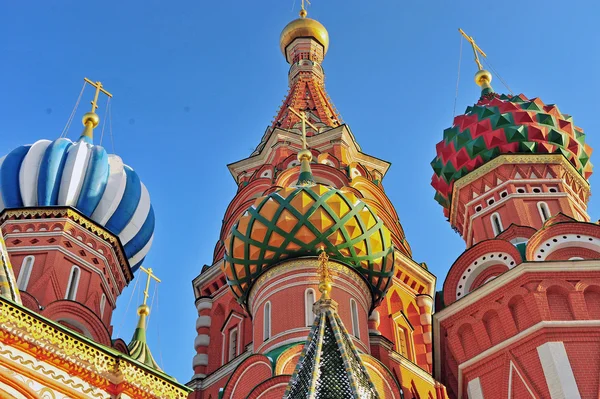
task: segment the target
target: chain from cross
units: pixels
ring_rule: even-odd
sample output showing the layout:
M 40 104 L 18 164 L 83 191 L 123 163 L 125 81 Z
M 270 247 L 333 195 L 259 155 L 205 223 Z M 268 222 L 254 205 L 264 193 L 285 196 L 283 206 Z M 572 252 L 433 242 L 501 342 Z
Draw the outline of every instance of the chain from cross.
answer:
M 95 88 L 95 93 L 93 101 L 91 102 L 92 108 L 91 112 L 94 113 L 98 107 L 97 103 L 100 92 L 104 93 L 105 94 L 110 98 L 112 98 L 112 94 L 107 91 L 104 89 L 102 84 L 100 81 L 96 82 L 94 82 L 87 78 L 84 78 L 85 82 Z
M 459 28 L 459 32 L 460 32 L 462 36 L 466 38 L 472 46 L 475 58 L 475 62 L 477 63 L 479 70 L 483 70 L 484 69 L 479 59 L 479 55 L 480 53 L 483 57 L 487 57 L 486 53 L 476 44 L 473 38 L 473 37 L 467 35 L 463 30 Z
M 289 110 L 301 120 L 302 141 L 303 149 L 307 149 L 306 126 L 307 125 L 317 132 L 319 130 L 315 125 L 310 122 L 309 123 L 308 117 L 307 117 L 305 112 L 299 112 L 292 108 L 293 107 L 288 107 Z
M 153 274 L 153 269 L 151 268 L 147 268 L 147 269 L 142 266 L 140 266 L 140 270 L 147 274 L 147 278 L 146 285 L 144 291 L 144 297 L 143 304 L 146 305 L 147 303 L 147 299 L 149 298 L 149 294 L 148 293 L 151 280 L 152 279 L 156 280 L 157 284 L 161 282 L 161 280 L 157 278 L 157 276 Z

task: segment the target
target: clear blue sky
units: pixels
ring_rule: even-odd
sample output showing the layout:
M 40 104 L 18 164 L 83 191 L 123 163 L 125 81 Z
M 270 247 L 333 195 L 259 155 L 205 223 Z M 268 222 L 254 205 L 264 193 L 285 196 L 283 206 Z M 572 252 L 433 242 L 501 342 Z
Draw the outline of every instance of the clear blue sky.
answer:
M 112 93 L 114 150 L 139 173 L 149 190 L 157 217 L 155 240 L 145 266 L 153 267 L 164 282 L 159 287 L 159 305 L 151 315 L 149 338 L 155 356 L 166 371 L 185 383 L 191 377 L 196 314 L 191 282 L 205 264 L 211 262 L 223 215 L 237 188 L 225 165 L 250 155 L 287 92 L 287 65 L 278 48 L 279 32 L 296 15 L 300 0 L 292 0 L 244 1 L 66 1 L 23 2 L 0 0 L 0 77 L 2 96 L 0 103 L 0 155 L 19 145 L 59 136 L 79 94 L 84 76 L 103 82 Z M 328 92 L 365 152 L 393 163 L 383 185 L 396 207 L 417 261 L 426 262 L 442 284 L 446 271 L 464 248 L 464 242 L 450 228 L 432 194 L 430 163 L 443 130 L 452 123 L 460 43 L 458 26 L 474 36 L 513 91 L 559 104 L 561 111 L 574 115 L 575 124 L 583 127 L 593 148 L 600 148 L 599 96 L 600 50 L 597 18 L 600 8 L 592 0 L 535 2 L 314 0 L 309 15 L 320 20 L 329 30 L 332 44 L 324 63 Z M 476 69 L 470 48 L 464 43 L 457 113 L 479 98 L 472 76 Z M 133 331 L 138 293 L 125 313 L 134 283 L 121 296 L 113 322 L 116 331 L 128 342 Z M 75 140 L 81 131 L 80 117 L 87 109 L 92 90 L 88 91 L 68 135 Z M 593 196 L 590 211 L 593 221 L 600 216 L 600 201 Z M 113 153 L 107 131 L 102 144 Z M 497 92 L 505 90 L 497 78 L 492 83 Z

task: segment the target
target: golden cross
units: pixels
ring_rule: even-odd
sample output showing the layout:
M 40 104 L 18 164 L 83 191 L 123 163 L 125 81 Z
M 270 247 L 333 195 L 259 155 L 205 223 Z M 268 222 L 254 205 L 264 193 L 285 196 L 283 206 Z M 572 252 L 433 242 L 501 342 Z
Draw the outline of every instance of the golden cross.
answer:
M 288 107 L 289 110 L 299 118 L 301 119 L 302 125 L 301 129 L 302 133 L 302 137 L 303 147 L 304 150 L 307 149 L 306 128 L 306 124 L 307 125 L 313 129 L 317 132 L 318 132 L 318 128 L 310 122 L 309 122 L 305 112 L 301 113 L 295 110 L 291 107 Z
M 157 284 L 161 282 L 161 280 L 156 277 L 153 273 L 152 267 L 147 269 L 140 265 L 140 269 L 148 275 L 147 277 L 146 286 L 144 292 L 144 297 L 143 304 L 145 305 L 147 304 L 147 300 L 149 296 L 148 292 L 151 280 L 152 279 L 156 280 Z
M 309 0 L 303 0 L 301 2 L 301 7 L 300 16 L 303 18 L 305 18 L 307 14 L 307 12 L 305 8 L 305 1 L 308 5 L 312 5 L 311 4 Z
M 474 53 L 475 58 L 475 62 L 477 63 L 479 70 L 483 70 L 484 69 L 479 59 L 479 55 L 480 53 L 483 57 L 487 57 L 486 53 L 476 44 L 473 38 L 473 37 L 467 35 L 463 30 L 459 28 L 459 32 L 469 41 L 472 46 Z
M 112 98 L 112 94 L 105 90 L 103 87 L 101 82 L 94 82 L 87 78 L 84 78 L 85 82 L 89 84 L 96 89 L 93 101 L 91 102 L 92 108 L 91 112 L 94 113 L 98 107 L 97 103 L 98 97 L 100 92 L 102 92 L 108 96 L 108 97 Z

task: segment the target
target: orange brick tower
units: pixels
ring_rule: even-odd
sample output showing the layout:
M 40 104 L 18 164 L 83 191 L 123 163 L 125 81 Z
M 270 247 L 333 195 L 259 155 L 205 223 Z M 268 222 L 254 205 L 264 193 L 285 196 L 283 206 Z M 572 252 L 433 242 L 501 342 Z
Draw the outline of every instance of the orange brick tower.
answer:
M 319 376 L 310 373 L 334 364 L 341 369 L 327 371 L 329 384 L 348 387 L 347 397 L 360 397 L 361 387 L 369 392 L 369 397 L 392 398 L 446 398 L 445 388 L 432 377 L 432 319 L 435 279 L 425 266 L 414 261 L 396 212 L 381 185 L 390 163 L 363 153 L 349 127 L 342 122 L 325 91 L 322 63 L 329 47 L 328 31 L 318 21 L 307 18 L 303 7 L 300 17 L 285 26 L 280 39 L 281 50 L 289 63 L 289 92 L 275 119 L 250 157 L 228 165 L 239 188 L 227 209 L 212 266 L 205 266 L 193 283 L 198 313 L 193 364 L 194 376 L 188 386 L 194 388 L 193 399 L 301 397 L 308 387 L 302 381 L 319 386 Z M 331 294 L 332 302 L 318 302 L 319 277 L 317 270 L 319 254 L 328 256 L 334 290 Z M 324 341 L 328 343 L 315 351 L 311 344 Z M 290 380 L 298 364 L 299 372 Z
M 491 88 L 491 74 L 481 68 L 477 55 L 480 50 L 471 38 L 467 36 L 474 48 L 479 68 L 474 80 L 483 88 L 481 98 L 462 115 L 456 117 L 453 126 L 445 131 L 432 164 L 435 173 L 432 180 L 436 196 L 452 226 L 465 240 L 468 249 L 455 261 L 447 275 L 434 319 L 436 354 L 436 375 L 447 385 L 451 398 L 598 398 L 600 380 L 600 225 L 591 222 L 586 210 L 590 192 L 588 179 L 591 174 L 590 149 L 585 143 L 585 136 L 568 115 L 561 113 L 556 105 L 547 105 L 538 98 L 530 99 L 523 95 L 500 95 Z

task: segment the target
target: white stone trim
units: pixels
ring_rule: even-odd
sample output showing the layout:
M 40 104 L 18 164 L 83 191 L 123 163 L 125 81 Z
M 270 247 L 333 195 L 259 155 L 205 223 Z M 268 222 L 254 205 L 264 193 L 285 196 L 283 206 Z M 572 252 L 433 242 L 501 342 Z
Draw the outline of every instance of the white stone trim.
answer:
M 569 359 L 563 342 L 547 342 L 537 347 L 539 357 L 550 394 L 552 399 L 579 399 L 581 398 Z
M 193 358 L 193 367 L 201 366 L 205 366 L 208 365 L 208 355 L 206 354 L 196 354 Z
M 197 311 L 200 312 L 201 310 L 208 309 L 212 309 L 212 300 L 209 298 L 201 298 L 197 300 L 196 305 Z
M 509 270 L 516 266 L 516 263 L 514 259 L 509 253 L 490 251 L 480 256 L 471 263 L 462 274 L 456 287 L 456 300 L 460 299 L 470 292 L 472 284 L 479 275 L 489 267 L 499 264 L 504 264 Z
M 196 329 L 198 329 L 202 327 L 210 327 L 211 323 L 211 317 L 209 316 L 199 316 L 196 321 Z
M 535 333 L 541 329 L 546 328 L 560 328 L 571 327 L 575 328 L 592 327 L 600 327 L 600 320 L 569 320 L 565 321 L 542 321 L 488 349 L 482 352 L 473 358 L 458 365 L 458 397 L 462 397 L 463 379 L 463 370 L 481 361 L 499 351 L 517 342 L 521 341 L 526 337 Z M 441 367 L 439 358 L 437 358 L 436 369 Z M 439 334 L 436 334 L 436 344 L 439 345 Z
M 484 396 L 482 390 L 481 383 L 479 378 L 476 378 L 468 382 L 468 398 L 471 399 L 484 399 Z
M 198 334 L 194 340 L 194 348 L 197 349 L 201 347 L 209 346 L 210 342 L 210 336 L 207 334 Z
M 538 245 L 534 255 L 534 261 L 543 261 L 551 254 L 555 251 L 562 248 L 579 248 L 577 247 L 586 248 L 600 253 L 600 239 L 593 236 L 581 234 L 556 234 Z
M 537 399 L 529 385 L 524 379 L 517 367 L 514 364 L 512 360 L 510 362 L 509 372 L 508 389 L 508 399 L 519 399 L 517 398 L 511 398 L 512 389 L 513 381 L 513 371 L 515 372 L 523 383 L 533 399 Z

